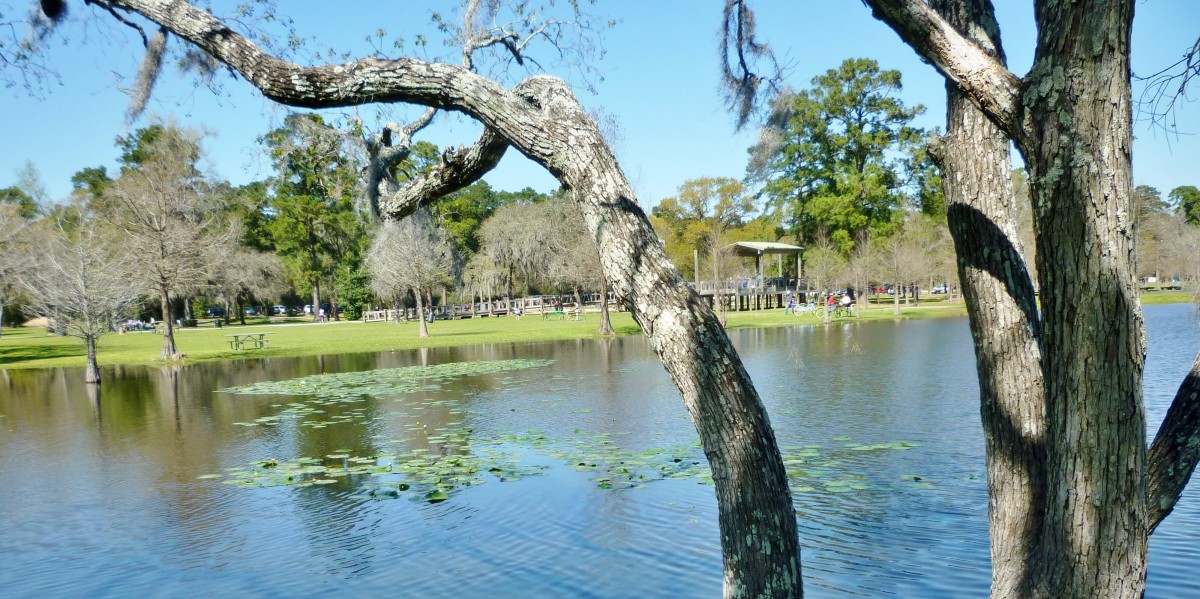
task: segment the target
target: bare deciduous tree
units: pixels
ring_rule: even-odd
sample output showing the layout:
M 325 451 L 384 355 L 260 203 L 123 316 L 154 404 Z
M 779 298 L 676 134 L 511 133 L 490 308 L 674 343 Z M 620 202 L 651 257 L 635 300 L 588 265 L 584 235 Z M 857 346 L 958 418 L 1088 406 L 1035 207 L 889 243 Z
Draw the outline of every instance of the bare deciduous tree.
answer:
M 131 258 L 128 276 L 156 295 L 161 303 L 164 329 L 161 359 L 167 360 L 179 358 L 174 338 L 174 315 L 171 304 L 172 295 L 189 291 L 208 280 L 213 250 L 231 243 L 231 234 L 221 224 L 211 198 L 203 192 L 203 181 L 195 166 L 199 150 L 199 137 L 194 133 L 168 126 L 157 139 L 149 143 L 145 158 L 140 165 L 126 169 L 105 193 L 106 209 L 103 217 L 121 232 L 121 242 Z
M 505 297 L 511 300 L 516 293 L 525 291 L 540 272 L 546 260 L 545 233 L 535 224 L 540 217 L 541 212 L 538 208 L 525 204 L 509 204 L 500 207 L 481 225 L 479 235 L 481 244 L 480 255 L 504 271 Z M 521 290 L 516 289 L 519 281 Z
M 372 287 L 379 296 L 392 299 L 399 293 L 412 292 L 415 298 L 419 322 L 419 337 L 428 337 L 426 313 L 432 306 L 426 307 L 424 298 L 435 286 L 447 283 L 454 266 L 453 247 L 445 233 L 432 217 L 428 210 L 421 210 L 398 222 L 387 221 L 377 230 L 366 262 L 372 277 Z
M 805 274 L 810 289 L 826 290 L 847 272 L 848 265 L 847 261 L 823 232 L 818 234 L 814 243 L 804 253 Z M 830 318 L 829 311 L 824 311 L 826 323 Z
M 22 234 L 28 227 L 29 221 L 22 217 L 19 206 L 7 203 L 0 203 L 0 255 L 5 256 L 0 262 L 0 334 L 3 329 L 3 316 L 5 307 L 15 296 L 18 290 L 17 277 L 25 268 L 32 254 L 29 252 L 19 251 L 17 246 L 21 243 Z
M 227 321 L 232 317 L 231 310 L 236 307 L 241 323 L 245 324 L 245 303 L 252 298 L 261 300 L 277 297 L 286 291 L 284 265 L 277 255 L 248 249 L 241 246 L 225 248 L 214 256 L 214 263 L 211 269 L 215 285 L 225 304 Z
M 545 202 L 542 211 L 542 223 L 537 228 L 546 235 L 543 256 L 547 262 L 545 268 L 546 277 L 553 283 L 571 286 L 576 300 L 582 308 L 581 288 L 600 291 L 600 322 L 598 333 L 604 335 L 613 334 L 607 303 L 607 285 L 602 272 L 599 254 L 594 244 L 579 242 L 588 235 L 577 206 L 564 195 L 558 195 Z
M 84 341 L 87 351 L 85 381 L 90 384 L 100 383 L 96 345 L 98 339 L 116 326 L 119 318 L 139 298 L 140 290 L 129 282 L 130 255 L 92 220 L 85 219 L 66 227 L 61 222 L 42 233 L 42 238 L 35 242 L 37 262 L 23 274 L 22 281 L 30 301 L 27 309 L 32 314 L 57 319 L 56 328 Z

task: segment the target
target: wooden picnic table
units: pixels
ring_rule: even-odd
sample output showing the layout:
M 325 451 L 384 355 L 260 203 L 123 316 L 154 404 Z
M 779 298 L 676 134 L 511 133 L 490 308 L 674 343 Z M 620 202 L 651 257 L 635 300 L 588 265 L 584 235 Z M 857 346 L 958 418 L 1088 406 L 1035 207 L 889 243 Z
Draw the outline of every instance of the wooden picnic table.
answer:
M 266 337 L 272 333 L 269 332 L 254 332 L 250 333 L 240 333 L 223 335 L 228 338 L 231 349 L 241 351 L 248 349 L 265 349 L 269 347 L 269 339 Z

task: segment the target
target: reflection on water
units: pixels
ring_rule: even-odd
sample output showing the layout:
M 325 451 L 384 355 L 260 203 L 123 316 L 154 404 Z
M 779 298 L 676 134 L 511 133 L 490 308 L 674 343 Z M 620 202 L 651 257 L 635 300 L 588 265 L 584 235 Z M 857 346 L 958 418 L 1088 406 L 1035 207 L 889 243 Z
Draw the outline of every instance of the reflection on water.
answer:
M 595 469 L 573 467 L 553 446 L 586 438 L 626 453 L 678 446 L 695 450 L 696 435 L 664 370 L 639 337 L 588 342 L 485 346 L 355 355 L 261 360 L 172 368 L 119 367 L 106 369 L 100 390 L 83 385 L 80 371 L 0 372 L 0 576 L 7 596 L 29 597 L 226 595 L 295 596 L 374 594 L 481 596 L 714 596 L 720 593 L 720 557 L 713 490 L 695 479 L 657 480 L 627 491 L 600 489 Z M 807 458 L 793 471 L 808 596 L 984 597 L 989 581 L 985 490 L 973 355 L 965 320 L 929 320 L 734 331 L 732 335 L 756 382 L 786 452 Z M 486 447 L 498 447 L 548 474 L 458 488 L 445 503 L 364 498 L 349 477 L 323 486 L 243 489 L 200 477 L 264 460 L 342 454 L 365 456 L 413 450 L 451 451 L 437 430 L 470 430 L 468 444 L 455 450 L 487 460 Z M 238 425 L 278 415 L 306 398 L 218 393 L 220 389 L 324 373 L 515 358 L 554 360 L 550 366 L 443 381 L 438 389 L 317 406 L 321 413 L 260 426 Z M 1195 310 L 1186 306 L 1147 307 L 1150 355 L 1146 372 L 1146 399 L 1153 430 L 1200 344 Z M 1195 591 L 1190 568 L 1199 555 L 1200 503 L 1189 492 L 1151 541 L 1150 596 L 1181 596 Z M 908 450 L 863 451 L 862 444 L 921 443 Z

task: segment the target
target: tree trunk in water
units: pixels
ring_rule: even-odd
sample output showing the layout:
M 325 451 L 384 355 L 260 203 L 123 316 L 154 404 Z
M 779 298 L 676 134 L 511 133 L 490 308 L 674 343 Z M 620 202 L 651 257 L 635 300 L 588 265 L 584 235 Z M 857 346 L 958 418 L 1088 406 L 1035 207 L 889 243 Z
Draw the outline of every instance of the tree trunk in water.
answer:
M 429 336 L 426 315 L 423 306 L 423 299 L 420 290 L 415 290 L 414 294 L 416 306 L 416 312 L 419 323 L 419 331 L 418 336 L 422 338 Z
M 597 332 L 601 335 L 613 335 L 614 331 L 612 327 L 608 306 L 608 286 L 605 277 L 601 276 L 600 279 L 600 324 Z
M 165 360 L 172 360 L 178 357 L 175 343 L 173 335 L 174 329 L 174 325 L 171 304 L 168 291 L 160 288 L 159 293 L 162 306 L 161 310 L 164 329 L 163 336 L 163 344 L 160 359 Z
M 101 381 L 100 376 L 97 359 L 96 344 L 96 339 L 94 335 L 85 335 L 86 354 L 85 383 L 92 385 L 99 385 Z
M 1045 410 L 1038 338 L 1039 320 L 1035 295 L 1018 234 L 1019 207 L 1013 194 L 1008 137 L 972 104 L 955 85 L 947 83 L 947 133 L 940 146 L 932 145 L 931 152 L 943 173 L 948 225 L 955 247 L 959 275 L 973 336 L 980 389 L 981 418 L 985 439 L 992 574 L 991 594 L 995 599 L 1031 596 L 1045 494 Z M 998 61 L 1004 60 L 991 3 L 983 0 L 934 0 L 933 7 Z

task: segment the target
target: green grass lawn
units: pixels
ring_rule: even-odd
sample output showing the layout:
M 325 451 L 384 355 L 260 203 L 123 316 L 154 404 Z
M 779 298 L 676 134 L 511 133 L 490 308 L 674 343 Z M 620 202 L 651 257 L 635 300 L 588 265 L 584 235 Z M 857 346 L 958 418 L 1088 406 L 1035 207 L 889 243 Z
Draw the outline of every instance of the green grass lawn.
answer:
M 598 337 L 599 314 L 587 313 L 582 321 L 544 320 L 539 315 L 525 316 L 519 322 L 514 318 L 482 318 L 435 322 L 429 326 L 430 337 L 418 338 L 418 323 L 360 322 L 333 322 L 318 324 L 302 321 L 233 325 L 217 328 L 176 329 L 176 347 L 191 362 L 233 359 L 347 353 L 464 345 L 543 341 Z M 81 339 L 47 336 L 45 328 L 5 328 L 0 339 L 0 368 L 17 369 L 83 365 L 85 353 Z M 116 364 L 157 363 L 163 337 L 150 331 L 104 335 L 98 343 L 98 360 L 101 366 Z M 229 348 L 228 333 L 269 332 L 270 349 L 235 351 Z M 618 334 L 635 334 L 641 332 L 628 313 L 612 313 L 612 323 Z
M 189 362 L 268 357 L 350 353 L 481 344 L 537 342 L 597 337 L 598 314 L 586 313 L 583 321 L 544 320 L 538 315 L 527 315 L 519 321 L 510 317 L 438 321 L 430 325 L 430 337 L 418 338 L 416 323 L 352 322 L 312 323 L 301 318 L 270 322 L 266 319 L 214 329 L 209 321 L 201 328 L 177 330 L 176 344 Z M 0 368 L 14 369 L 84 365 L 84 345 L 79 339 L 49 336 L 40 328 L 5 328 L 0 339 Z M 101 366 L 116 364 L 146 364 L 158 362 L 162 337 L 150 332 L 105 335 L 98 344 L 98 358 Z M 961 300 L 938 295 L 923 298 L 919 306 L 901 304 L 901 315 L 895 316 L 890 295 L 872 299 L 871 306 L 852 321 L 964 316 L 966 310 Z M 824 318 L 819 307 L 817 314 L 785 315 L 783 309 L 728 313 L 728 329 L 821 324 Z M 239 332 L 271 332 L 269 350 L 231 351 L 226 335 Z M 1191 291 L 1144 292 L 1143 304 L 1190 302 L 1195 297 Z M 612 323 L 618 335 L 640 334 L 640 329 L 627 312 L 612 312 Z M 834 322 L 848 322 L 852 319 L 842 318 Z

